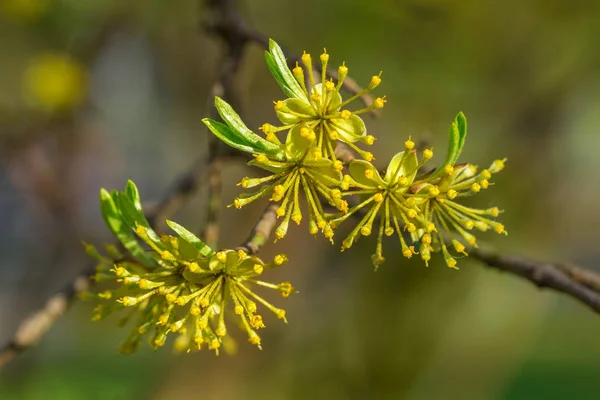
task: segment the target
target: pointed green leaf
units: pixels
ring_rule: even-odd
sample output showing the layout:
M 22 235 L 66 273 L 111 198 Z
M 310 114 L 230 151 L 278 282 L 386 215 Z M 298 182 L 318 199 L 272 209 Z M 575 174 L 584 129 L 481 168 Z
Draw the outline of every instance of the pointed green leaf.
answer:
M 270 39 L 269 42 L 269 50 L 270 54 L 268 53 L 271 57 L 266 56 L 268 66 L 276 79 L 286 94 L 290 97 L 302 98 L 306 99 L 306 95 L 301 87 L 294 77 L 288 66 L 283 52 L 278 44 L 274 40 Z M 280 83 L 279 79 L 286 84 L 284 85 Z M 273 73 L 275 69 L 279 73 L 277 74 Z M 285 91 L 289 91 L 289 93 Z
M 178 234 L 181 238 L 195 247 L 203 256 L 208 257 L 212 257 L 215 253 L 211 248 L 202 241 L 195 235 L 182 226 L 173 221 L 167 220 L 166 222 L 169 227 Z
M 101 189 L 100 194 L 101 209 L 102 215 L 108 227 L 111 231 L 123 245 L 134 257 L 145 265 L 153 265 L 154 263 L 151 257 L 149 257 L 144 250 L 144 249 L 136 239 L 131 230 L 123 219 L 115 203 L 113 195 L 117 195 L 114 191 L 112 196 L 106 189 Z
M 117 205 L 123 220 L 129 227 L 131 229 L 137 232 L 138 226 L 143 227 L 146 233 L 145 237 L 138 235 L 143 240 L 152 246 L 152 243 L 161 249 L 165 249 L 160 240 L 160 238 L 151 227 L 144 214 L 139 201 L 139 196 L 136 197 L 137 189 L 131 180 L 131 186 L 128 182 L 128 186 L 125 192 L 117 192 L 115 202 Z
M 462 151 L 465 142 L 467 131 L 467 123 L 466 118 L 462 112 L 459 112 L 452 123 L 450 128 L 448 149 L 445 161 L 441 167 L 437 169 L 433 176 L 438 176 L 442 174 L 444 170 L 443 167 L 446 165 L 454 165 L 458 159 Z
M 251 147 L 267 154 L 275 154 L 281 151 L 281 147 L 264 139 L 249 129 L 243 122 L 239 116 L 231 106 L 224 100 L 217 96 L 215 96 L 215 106 L 220 115 L 223 120 L 231 129 L 237 135 Z

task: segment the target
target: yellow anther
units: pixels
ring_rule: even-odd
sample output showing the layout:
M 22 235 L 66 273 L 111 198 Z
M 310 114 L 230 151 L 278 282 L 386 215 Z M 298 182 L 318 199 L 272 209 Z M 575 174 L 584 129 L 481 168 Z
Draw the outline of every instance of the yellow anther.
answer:
M 201 309 L 197 306 L 193 305 L 195 306 L 190 307 L 190 313 L 195 316 L 196 316 L 200 315 L 201 311 Z
M 480 191 L 481 189 L 481 185 L 478 183 L 473 183 L 471 186 L 471 190 L 476 193 Z
M 276 212 L 276 213 L 278 217 L 282 217 L 284 216 L 286 212 L 285 207 L 279 207 Z
M 181 297 L 178 297 L 175 302 L 177 305 L 181 306 L 185 305 L 186 301 L 185 298 Z
M 220 251 L 216 253 L 216 258 L 222 263 L 226 263 L 227 260 L 227 256 L 225 252 L 221 251 Z
M 277 310 L 276 314 L 279 319 L 286 319 L 286 314 L 285 310 L 280 309 L 278 310 Z
M 126 275 L 127 274 L 127 270 L 125 268 L 121 267 L 116 267 L 114 270 L 115 275 L 118 277 L 122 277 Z
M 364 175 L 367 179 L 373 179 L 374 175 L 374 174 L 373 170 L 369 169 L 367 170 L 365 170 Z
M 464 221 L 463 226 L 466 228 L 464 229 L 471 230 L 475 226 L 474 222 L 470 220 L 466 220 L 468 221 Z
M 505 164 L 504 160 L 495 160 L 490 168 L 491 169 L 495 172 L 498 172 L 505 168 Z
M 305 167 L 301 167 L 300 166 L 299 171 L 301 174 L 305 174 L 306 171 Z
M 198 322 L 197 324 L 198 328 L 202 329 L 206 329 L 208 326 L 208 319 L 204 318 L 201 318 Z
M 298 75 L 303 74 L 303 69 L 299 66 L 298 62 L 296 62 L 296 66 L 292 69 L 293 74 Z
M 261 264 L 256 264 L 253 266 L 253 270 L 255 274 L 259 275 L 263 272 L 264 268 Z
M 274 109 L 277 111 L 283 109 L 285 105 L 283 101 L 279 100 L 279 101 L 274 102 Z
M 430 223 L 429 222 L 425 228 L 426 232 L 430 233 L 436 231 L 437 233 L 437 229 L 435 225 L 436 224 Z
M 466 255 L 468 254 L 465 252 L 466 248 L 465 247 L 462 243 L 457 240 L 453 239 L 452 242 L 453 246 L 456 251 L 456 252 L 465 254 Z
M 335 84 L 330 80 L 325 82 L 325 87 L 327 91 L 333 91 L 335 88 Z
M 296 223 L 296 224 L 300 224 L 302 219 L 302 214 L 298 213 L 296 213 L 291 216 L 292 221 Z
M 318 228 L 320 229 L 324 229 L 327 224 L 326 220 L 320 219 L 317 223 Z
M 211 340 L 208 346 L 210 350 L 215 350 L 219 348 L 220 348 L 221 344 L 218 339 L 214 339 L 212 340 Z
M 337 199 L 341 198 L 342 195 L 340 190 L 338 189 L 331 189 L 330 192 L 330 196 L 335 199 Z
M 332 129 L 328 131 L 328 136 L 331 140 L 335 141 L 338 140 L 338 134 L 336 130 L 334 130 Z
M 431 244 L 432 239 L 430 235 L 428 234 L 424 234 L 421 239 L 421 242 L 426 245 L 427 245 Z
M 326 48 L 324 48 L 324 52 L 320 55 L 320 61 L 323 63 L 327 63 L 329 59 L 329 55 L 326 52 Z
M 224 326 L 219 326 L 215 331 L 216 336 L 222 337 L 226 335 L 227 333 L 226 327 Z
M 457 261 L 452 257 L 447 257 L 446 256 L 445 261 L 448 267 L 452 268 L 456 268 Z
M 494 224 L 494 230 L 499 234 L 506 233 L 505 228 L 503 224 L 497 223 L 499 224 Z
M 265 123 L 259 127 L 259 131 L 260 130 L 266 134 L 270 132 L 271 132 L 272 128 L 273 128 L 272 125 L 268 124 L 269 123 Z
M 279 141 L 277 137 L 274 133 L 271 132 L 266 135 L 266 140 L 273 143 L 278 143 Z
M 457 197 L 458 193 L 456 190 L 452 189 L 450 189 L 449 191 L 448 189 L 447 195 L 446 193 L 448 199 L 452 200 Z
M 250 318 L 250 325 L 255 329 L 264 328 L 265 326 L 263 321 L 262 316 L 258 315 L 255 315 Z
M 141 279 L 138 283 L 139 288 L 142 289 L 148 289 L 149 283 L 147 280 L 143 279 Z
M 242 249 L 238 249 L 240 250 L 237 250 L 237 254 L 239 259 L 242 260 L 246 259 L 248 256 L 247 252 Z
M 321 95 L 317 92 L 316 92 L 311 95 L 311 99 L 316 102 L 319 102 L 320 98 L 321 100 Z
M 166 260 L 173 259 L 174 257 L 169 251 L 165 250 L 161 252 L 161 258 Z
M 384 97 L 379 97 L 375 99 L 373 105 L 375 109 L 380 109 L 384 107 L 387 102 L 384 95 Z
M 146 235 L 146 231 L 144 227 L 140 225 L 138 225 L 135 230 L 137 235 L 141 237 L 144 237 Z
M 375 88 L 381 83 L 381 79 L 380 77 L 381 73 L 378 75 L 376 75 L 372 76 L 370 83 L 368 86 L 368 89 L 371 90 Z
M 261 340 L 259 336 L 254 333 L 254 334 L 251 335 L 248 340 L 251 344 L 256 345 L 260 345 Z
M 169 315 L 168 314 L 164 314 L 159 317 L 158 322 L 159 325 L 165 325 L 167 324 L 169 319 Z
M 125 306 L 131 306 L 136 305 L 138 301 L 137 299 L 138 298 L 126 296 L 128 297 L 123 297 L 120 299 L 119 299 L 121 303 Z
M 284 254 L 279 254 L 274 257 L 274 264 L 278 266 L 280 266 L 287 262 L 288 259 L 287 258 Z
M 485 169 L 481 171 L 480 176 L 484 179 L 490 179 L 491 177 L 491 173 L 486 169 Z
M 423 158 L 424 160 L 428 160 L 432 158 L 433 156 L 433 151 L 430 149 L 425 149 L 423 152 Z
M 413 209 L 410 209 L 407 214 L 409 218 L 413 219 L 414 218 L 418 215 L 417 211 Z
M 371 233 L 372 232 L 370 227 L 366 226 L 363 226 L 360 230 L 361 234 L 364 236 L 369 236 Z
M 257 163 L 261 163 L 263 164 L 268 163 L 269 160 L 267 156 L 263 154 L 258 154 L 260 155 L 256 156 L 256 161 Z
M 204 308 L 208 307 L 210 304 L 210 303 L 209 299 L 205 297 L 206 298 L 202 298 L 200 302 L 200 306 Z
M 305 64 L 310 64 L 312 62 L 311 55 L 305 51 L 304 51 L 301 57 L 302 62 Z
M 414 250 L 411 250 L 412 246 L 411 247 L 411 248 L 404 249 L 402 253 L 404 257 L 409 258 L 411 258 L 414 253 Z
M 440 193 L 439 188 L 436 186 L 432 186 L 429 190 L 429 196 L 433 198 L 434 197 L 438 196 Z
M 415 232 L 416 230 L 416 226 L 412 223 L 408 222 L 410 223 L 405 224 L 405 229 L 410 233 Z
M 482 189 L 487 189 L 489 186 L 489 181 L 487 179 L 484 179 L 478 183 L 480 184 Z
M 314 132 L 310 129 L 305 127 L 302 127 L 300 131 L 300 134 L 301 136 L 310 140 L 315 140 L 316 136 Z
M 176 294 L 170 293 L 166 295 L 165 298 L 167 301 L 173 303 L 177 298 Z
M 404 186 L 408 184 L 408 178 L 407 178 L 403 175 L 398 178 L 398 183 L 400 186 Z
M 379 203 L 383 202 L 384 198 L 384 196 L 380 193 L 376 193 L 373 197 L 374 201 L 378 203 Z
M 247 188 L 250 182 L 250 181 L 248 177 L 244 177 L 237 185 L 237 186 L 241 186 L 243 188 Z
M 343 77 L 347 75 L 348 71 L 348 69 L 345 65 L 345 63 L 342 64 L 342 65 L 338 67 L 338 75 Z
M 345 119 L 346 120 L 350 118 L 352 114 L 351 113 L 349 110 L 343 110 L 341 113 L 341 118 Z
M 405 203 L 408 208 L 413 208 L 416 204 L 416 200 L 412 197 L 410 197 L 406 199 Z
M 335 160 L 333 163 L 334 169 L 337 171 L 342 171 L 343 169 L 343 163 L 339 160 Z
M 391 227 L 387 227 L 384 232 L 386 236 L 390 236 L 394 233 L 394 229 Z
M 322 158 L 322 151 L 319 149 L 315 148 L 312 153 L 312 155 L 314 159 L 318 159 Z
M 368 145 L 373 145 L 376 139 L 375 137 L 371 135 L 367 135 L 364 139 L 365 143 Z
M 415 145 L 416 144 L 412 141 L 410 135 L 409 138 L 406 142 L 405 140 L 405 148 L 406 150 L 410 150 L 414 149 Z
M 454 167 L 452 165 L 448 164 L 444 167 L 444 169 L 445 173 L 449 175 L 454 171 Z
M 282 195 L 284 194 L 286 190 L 284 186 L 280 184 L 279 184 L 275 186 L 273 190 L 277 195 Z
M 369 162 L 373 160 L 374 158 L 373 154 L 370 152 L 367 151 L 363 153 L 363 158 L 367 161 Z
M 236 305 L 234 308 L 234 313 L 237 315 L 242 315 L 244 311 L 244 308 L 240 305 Z
M 489 209 L 488 208 L 487 213 L 490 215 L 494 217 L 498 217 L 499 213 L 499 211 L 498 207 L 493 207 Z

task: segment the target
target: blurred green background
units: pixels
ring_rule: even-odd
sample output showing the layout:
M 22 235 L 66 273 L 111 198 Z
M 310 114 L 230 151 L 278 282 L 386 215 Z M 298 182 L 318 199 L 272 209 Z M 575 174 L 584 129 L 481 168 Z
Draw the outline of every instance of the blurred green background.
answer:
M 302 228 L 296 228 L 281 242 L 264 247 L 265 258 L 285 250 L 292 260 L 288 266 L 271 274 L 272 281 L 291 280 L 301 293 L 284 301 L 290 324 L 267 319 L 262 352 L 246 344 L 242 333 L 237 356 L 199 354 L 175 355 L 166 347 L 155 353 L 147 348 L 131 356 L 119 356 L 115 348 L 127 333 L 115 327 L 115 319 L 92 324 L 90 304 L 76 304 L 36 346 L 0 372 L 0 399 L 393 399 L 598 399 L 600 395 L 600 317 L 572 299 L 538 289 L 519 279 L 462 259 L 458 273 L 436 262 L 428 268 L 390 253 L 394 242 L 387 243 L 386 263 L 374 274 L 369 258 L 374 242 L 366 240 L 342 254 L 323 240 L 316 241 Z M 478 197 L 479 206 L 494 204 L 507 211 L 502 216 L 510 236 L 485 238 L 504 251 L 550 260 L 567 260 L 597 270 L 600 206 L 600 66 L 600 2 L 555 0 L 519 1 L 432 0 L 352 2 L 341 0 L 269 1 L 240 1 L 240 11 L 255 28 L 295 51 L 319 53 L 326 46 L 334 65 L 345 60 L 352 77 L 363 84 L 382 69 L 383 83 L 375 93 L 387 95 L 388 103 L 380 119 L 367 121 L 370 132 L 378 137 L 374 151 L 383 164 L 410 134 L 443 150 L 449 125 L 459 110 L 469 118 L 469 135 L 462 160 L 484 165 L 505 155 L 510 160 L 492 188 Z M 136 181 L 144 199 L 158 199 L 196 159 L 206 153 L 207 136 L 200 119 L 207 115 L 209 94 L 222 47 L 199 28 L 199 20 L 209 17 L 195 0 L 150 1 L 0 0 L 0 342 L 8 341 L 20 320 L 89 263 L 78 241 L 100 243 L 110 238 L 98 212 L 98 188 L 122 188 L 128 177 Z M 265 68 L 262 49 L 253 44 L 245 56 L 237 81 L 245 118 L 251 128 L 276 120 L 270 102 L 283 96 Z M 243 212 L 224 208 L 221 244 L 226 247 L 237 246 L 246 236 L 265 205 L 254 205 Z M 189 227 L 201 230 L 207 191 L 201 190 L 174 218 Z M 225 171 L 225 200 L 230 201 L 238 191 L 233 184 L 250 172 L 237 163 Z

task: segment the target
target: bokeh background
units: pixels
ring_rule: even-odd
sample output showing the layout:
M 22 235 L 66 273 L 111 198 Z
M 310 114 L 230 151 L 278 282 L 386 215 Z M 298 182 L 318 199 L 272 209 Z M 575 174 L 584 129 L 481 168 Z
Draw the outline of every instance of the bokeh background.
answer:
M 374 242 L 366 240 L 342 254 L 323 240 L 316 241 L 302 228 L 296 228 L 284 241 L 264 247 L 265 258 L 285 250 L 292 260 L 286 268 L 272 273 L 272 280 L 291 280 L 301 293 L 284 300 L 290 323 L 267 319 L 262 352 L 247 344 L 241 333 L 236 357 L 205 352 L 175 356 L 167 346 L 156 353 L 146 347 L 132 356 L 119 356 L 115 349 L 126 332 L 117 328 L 115 319 L 92 324 L 90 304 L 77 303 L 36 346 L 0 372 L 0 399 L 353 399 L 598 399 L 600 387 L 600 317 L 572 299 L 535 288 L 532 284 L 465 259 L 456 272 L 435 261 L 426 269 L 419 260 L 404 260 L 387 244 L 386 263 L 374 274 L 369 258 Z M 319 54 L 325 45 L 335 66 L 345 59 L 352 77 L 362 84 L 383 69 L 383 84 L 376 90 L 390 100 L 380 119 L 367 121 L 371 133 L 378 137 L 374 151 L 382 162 L 396 151 L 409 134 L 443 150 L 449 125 L 459 110 L 469 118 L 469 134 L 462 160 L 484 165 L 506 155 L 507 167 L 478 201 L 484 207 L 493 203 L 506 211 L 503 218 L 510 236 L 485 238 L 502 251 L 551 260 L 568 260 L 598 270 L 600 207 L 600 50 L 600 2 L 555 0 L 518 1 L 430 0 L 350 2 L 343 0 L 266 1 L 240 1 L 240 11 L 254 27 L 300 53 L 304 49 Z M 165 193 L 175 178 L 206 153 L 207 136 L 200 119 L 209 112 L 208 97 L 223 47 L 199 28 L 199 21 L 207 16 L 196 0 L 146 1 L 0 0 L 0 323 L 0 343 L 9 340 L 19 321 L 88 264 L 80 240 L 99 244 L 110 239 L 99 212 L 98 188 L 120 189 L 131 177 L 149 202 Z M 266 68 L 260 47 L 253 45 L 246 54 L 237 80 L 245 118 L 251 128 L 276 120 L 270 103 L 283 97 Z M 223 208 L 221 245 L 232 247 L 244 240 L 265 204 L 259 204 L 240 211 Z M 205 218 L 206 190 L 200 190 L 174 218 L 199 231 Z M 228 201 L 238 192 L 233 183 L 250 172 L 239 162 L 226 169 L 224 198 Z

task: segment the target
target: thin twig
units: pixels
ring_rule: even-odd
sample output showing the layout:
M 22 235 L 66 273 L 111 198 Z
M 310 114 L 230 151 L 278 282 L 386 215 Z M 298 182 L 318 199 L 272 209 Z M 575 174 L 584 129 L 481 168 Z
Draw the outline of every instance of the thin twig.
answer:
M 243 250 L 249 254 L 256 254 L 266 242 L 270 236 L 276 223 L 277 217 L 276 212 L 279 206 L 278 204 L 271 202 L 266 208 L 252 230 L 251 234 L 245 242 L 237 248 Z
M 530 281 L 540 288 L 549 288 L 570 296 L 587 305 L 595 311 L 600 314 L 600 292 L 587 285 L 597 285 L 600 277 L 593 272 L 572 266 L 566 268 L 564 264 L 537 261 L 519 256 L 501 254 L 490 248 L 478 248 L 470 251 L 469 255 L 491 267 L 514 274 Z

